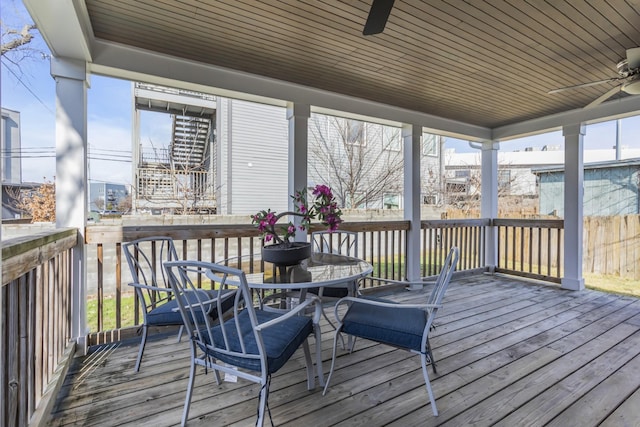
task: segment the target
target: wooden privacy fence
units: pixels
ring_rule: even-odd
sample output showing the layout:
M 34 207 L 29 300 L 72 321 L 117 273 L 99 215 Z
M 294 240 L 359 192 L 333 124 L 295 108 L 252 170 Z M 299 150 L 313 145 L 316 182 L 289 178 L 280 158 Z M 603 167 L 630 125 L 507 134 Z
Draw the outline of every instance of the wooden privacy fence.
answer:
M 624 216 L 588 217 L 584 219 L 583 239 L 584 243 L 583 264 L 583 272 L 588 273 L 614 275 L 635 280 L 640 280 L 640 215 L 628 215 Z
M 3 241 L 2 256 L 2 289 L 0 293 L 0 306 L 2 319 L 0 326 L 0 425 L 9 427 L 14 426 L 38 425 L 48 416 L 76 346 L 71 340 L 71 282 L 72 248 L 77 245 L 77 229 L 65 229 Z

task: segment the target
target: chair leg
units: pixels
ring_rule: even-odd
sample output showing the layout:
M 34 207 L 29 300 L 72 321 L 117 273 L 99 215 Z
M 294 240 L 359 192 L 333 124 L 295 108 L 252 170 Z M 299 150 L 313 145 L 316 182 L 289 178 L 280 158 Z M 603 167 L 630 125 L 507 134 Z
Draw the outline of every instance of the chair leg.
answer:
M 311 359 L 309 347 L 308 340 L 305 340 L 303 344 L 303 348 L 305 359 L 307 374 L 308 390 L 313 390 L 315 386 L 315 377 L 313 371 L 313 365 Z
M 187 390 L 181 423 L 181 426 L 184 427 L 187 422 L 190 405 L 195 378 L 195 373 L 196 365 L 195 361 L 196 355 L 196 351 L 192 342 L 191 349 L 191 360 L 189 380 Z
M 258 411 L 258 415 L 255 426 L 258 427 L 263 427 L 264 423 L 264 418 L 266 406 L 269 390 L 268 391 L 269 385 L 269 381 L 267 378 L 263 378 L 261 384 L 260 398 Z
M 437 374 L 436 365 L 435 359 L 434 359 L 432 351 L 429 340 L 427 340 L 427 353 L 429 357 L 434 374 Z
M 323 396 L 326 395 L 334 369 L 335 365 L 337 346 L 338 335 L 340 334 L 342 328 L 343 327 L 339 326 L 334 335 L 334 341 L 333 346 L 332 359 L 330 371 L 325 385 L 323 391 Z
M 180 325 L 180 327 L 178 335 L 178 341 L 176 342 L 180 343 L 181 342 L 181 338 L 184 330 L 184 325 Z
M 428 375 L 427 364 L 427 358 L 425 354 L 421 353 L 420 355 L 423 374 L 425 381 L 425 383 L 429 397 L 432 408 L 433 414 L 434 416 L 438 416 L 438 413 L 436 405 L 435 400 L 431 386 Z
M 143 355 L 146 342 L 148 329 L 147 325 L 143 325 L 142 328 L 141 341 L 139 351 L 134 370 L 134 372 L 138 372 L 140 367 L 141 361 Z
M 324 380 L 324 376 L 322 362 L 322 343 L 321 330 L 319 325 L 314 325 L 315 340 L 316 354 L 316 365 L 318 378 L 318 382 L 321 387 L 325 384 Z

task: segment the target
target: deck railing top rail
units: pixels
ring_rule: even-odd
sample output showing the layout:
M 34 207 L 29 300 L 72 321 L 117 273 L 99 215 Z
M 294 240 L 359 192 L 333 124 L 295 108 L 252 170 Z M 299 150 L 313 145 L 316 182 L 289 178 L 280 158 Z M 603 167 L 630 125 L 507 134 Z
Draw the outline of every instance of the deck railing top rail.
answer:
M 521 227 L 547 228 L 560 229 L 564 227 L 564 219 L 520 219 L 500 218 L 496 218 L 491 220 L 491 225 L 498 226 Z
M 73 247 L 77 244 L 77 229 L 73 228 L 66 228 L 18 237 L 2 242 L 2 284 L 3 286 L 18 278 L 57 254 Z

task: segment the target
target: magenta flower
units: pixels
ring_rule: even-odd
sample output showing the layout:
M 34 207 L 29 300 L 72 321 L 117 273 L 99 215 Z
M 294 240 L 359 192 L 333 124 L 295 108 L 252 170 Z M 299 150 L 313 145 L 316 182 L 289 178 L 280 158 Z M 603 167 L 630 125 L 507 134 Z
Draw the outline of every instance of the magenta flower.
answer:
M 298 229 L 302 231 L 307 230 L 311 223 L 311 220 L 317 218 L 331 232 L 336 231 L 339 225 L 342 221 L 340 217 L 342 213 L 337 204 L 334 198 L 330 187 L 323 185 L 318 185 L 313 188 L 312 193 L 315 199 L 312 204 L 308 204 L 307 199 L 307 189 L 298 191 L 292 196 L 295 212 L 288 211 L 277 214 L 270 210 L 263 210 L 254 215 L 251 215 L 252 222 L 266 242 L 274 241 L 278 243 L 288 242 L 296 234 L 296 226 L 290 222 L 286 226 L 280 227 L 282 234 L 281 238 L 275 230 L 276 222 L 285 215 L 290 215 L 302 217 Z

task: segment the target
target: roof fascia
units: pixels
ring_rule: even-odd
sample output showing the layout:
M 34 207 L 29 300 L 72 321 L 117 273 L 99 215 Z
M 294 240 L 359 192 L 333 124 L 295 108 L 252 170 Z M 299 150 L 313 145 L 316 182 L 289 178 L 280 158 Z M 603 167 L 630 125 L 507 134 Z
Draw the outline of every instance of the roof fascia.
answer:
M 284 106 L 288 102 L 307 104 L 316 107 L 316 111 L 349 113 L 360 117 L 379 118 L 383 122 L 407 123 L 422 126 L 426 131 L 452 137 L 477 141 L 485 141 L 491 137 L 491 129 L 392 106 L 251 74 L 196 62 L 96 39 L 93 44 L 93 61 L 90 65 L 91 71 L 97 74 L 189 89 L 226 97 Z
M 631 96 L 620 99 L 603 103 L 596 107 L 575 109 L 560 113 L 504 126 L 492 129 L 492 140 L 501 141 L 534 135 L 561 130 L 563 126 L 567 125 L 580 123 L 591 124 L 619 119 L 640 114 L 640 96 Z
M 91 61 L 91 45 L 93 41 L 93 33 L 84 1 L 78 0 L 59 0 L 53 1 L 31 0 L 23 0 L 25 6 L 48 46 L 53 56 L 60 58 L 68 58 L 87 62 Z

